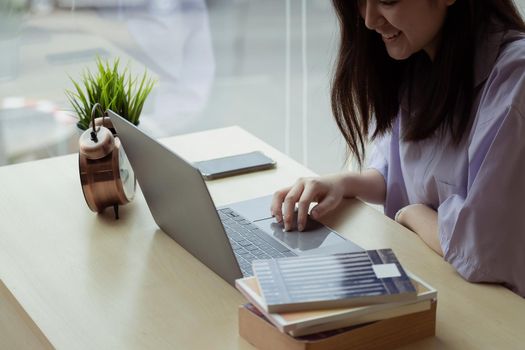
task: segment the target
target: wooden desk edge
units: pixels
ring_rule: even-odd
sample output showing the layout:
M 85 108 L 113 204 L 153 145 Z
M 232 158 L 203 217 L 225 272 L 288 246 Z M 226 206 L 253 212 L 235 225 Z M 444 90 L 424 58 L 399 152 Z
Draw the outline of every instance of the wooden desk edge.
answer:
M 0 278 L 0 298 L 2 299 L 14 309 L 16 313 L 15 317 L 21 320 L 27 327 L 27 328 L 34 337 L 38 343 L 42 345 L 41 349 L 54 349 L 54 347 L 41 330 L 21 305 L 13 294 L 7 287 Z M 24 336 L 28 336 L 27 332 Z

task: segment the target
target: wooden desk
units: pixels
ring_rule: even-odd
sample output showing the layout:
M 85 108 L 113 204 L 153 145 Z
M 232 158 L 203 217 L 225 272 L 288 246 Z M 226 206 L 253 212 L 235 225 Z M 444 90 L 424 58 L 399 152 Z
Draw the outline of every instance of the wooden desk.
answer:
M 34 350 L 39 349 L 54 349 L 45 336 L 21 306 L 13 295 L 0 279 L 0 349 Z
M 52 344 L 62 349 L 130 349 L 139 348 L 162 349 L 252 349 L 237 333 L 237 306 L 245 301 L 238 292 L 195 259 L 156 227 L 140 193 L 132 204 L 121 208 L 121 220 L 115 221 L 110 209 L 101 215 L 91 214 L 84 202 L 79 181 L 76 155 L 62 157 L 0 168 L 0 276 Z M 422 243 L 416 236 L 373 209 L 355 200 L 348 200 L 341 209 L 326 219 L 327 223 L 366 249 L 392 247 L 405 266 L 438 289 L 437 336 L 407 347 L 413 349 L 521 349 L 525 341 L 525 300 L 499 286 L 469 284 L 460 278 L 451 267 Z M 209 188 L 217 205 L 267 194 L 291 183 L 299 176 L 312 175 L 308 170 L 239 128 L 233 127 L 207 132 L 170 138 L 164 143 L 189 159 L 196 160 L 260 149 L 277 160 L 278 169 L 209 182 Z

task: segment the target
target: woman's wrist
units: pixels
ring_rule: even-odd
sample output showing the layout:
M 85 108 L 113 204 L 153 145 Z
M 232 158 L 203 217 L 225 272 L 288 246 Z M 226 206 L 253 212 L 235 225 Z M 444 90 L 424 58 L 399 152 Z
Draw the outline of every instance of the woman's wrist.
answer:
M 341 174 L 341 181 L 343 185 L 344 189 L 344 197 L 347 198 L 353 198 L 358 196 L 358 184 L 359 180 L 358 178 L 360 174 L 353 172 L 349 172 Z
M 386 196 L 386 184 L 383 175 L 374 169 L 367 169 L 361 173 L 351 172 L 345 174 L 343 179 L 345 191 L 344 192 L 344 197 L 349 198 L 357 197 L 366 202 L 377 204 L 383 204 Z

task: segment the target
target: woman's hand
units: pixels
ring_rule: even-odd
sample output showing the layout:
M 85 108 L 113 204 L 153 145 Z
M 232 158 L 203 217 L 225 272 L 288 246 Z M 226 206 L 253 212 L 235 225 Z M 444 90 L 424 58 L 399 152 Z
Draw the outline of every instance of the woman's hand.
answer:
M 285 230 L 290 230 L 293 225 L 295 206 L 297 202 L 297 226 L 299 231 L 303 230 L 306 224 L 308 212 L 311 203 L 317 202 L 317 205 L 311 210 L 311 214 L 314 219 L 317 219 L 336 207 L 340 203 L 344 196 L 345 192 L 345 187 L 344 174 L 334 174 L 321 177 L 301 178 L 292 186 L 280 190 L 275 193 L 272 201 L 271 212 L 278 222 L 284 222 Z
M 432 249 L 441 256 L 443 255 L 439 238 L 438 223 L 438 213 L 431 208 L 423 204 L 411 204 L 399 210 L 395 217 L 395 221 L 406 227 L 420 236 L 421 239 Z
M 309 208 L 311 203 L 317 203 L 310 213 L 314 219 L 317 219 L 336 207 L 342 201 L 345 191 L 343 174 L 335 174 L 318 177 L 301 178 L 292 186 L 284 188 L 276 192 L 273 196 L 271 211 L 277 222 L 283 222 L 285 231 L 289 231 L 294 225 L 293 221 L 294 217 L 295 205 L 297 202 L 297 227 L 301 232 L 305 226 Z
M 383 175 L 378 171 L 374 169 L 369 169 L 360 173 L 354 173 L 348 172 L 317 177 L 309 178 L 301 178 L 292 186 L 279 190 L 274 194 L 271 208 L 271 212 L 278 222 L 284 222 L 285 230 L 290 230 L 293 226 L 294 213 L 296 203 L 298 204 L 297 227 L 301 231 L 305 228 L 309 207 L 311 203 L 318 203 L 312 209 L 311 214 L 313 218 L 317 220 L 324 215 L 338 206 L 341 202 L 343 198 L 349 198 L 358 197 L 367 202 L 378 204 L 383 204 L 386 196 L 386 185 Z

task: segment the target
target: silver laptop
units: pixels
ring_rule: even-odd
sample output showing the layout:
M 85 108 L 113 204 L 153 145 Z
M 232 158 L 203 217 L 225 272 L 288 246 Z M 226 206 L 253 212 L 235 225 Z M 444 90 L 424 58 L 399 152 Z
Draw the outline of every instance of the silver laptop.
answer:
M 206 185 L 198 169 L 164 146 L 112 111 L 107 112 L 118 134 L 155 222 L 163 231 L 194 256 L 233 286 L 236 279 L 252 275 L 251 262 L 255 260 L 309 254 L 327 254 L 344 252 L 363 251 L 360 247 L 342 237 L 334 231 L 310 218 L 303 232 L 294 231 L 284 232 L 282 224 L 278 224 L 270 213 L 271 195 L 250 200 L 231 204 L 226 207 L 215 207 Z

